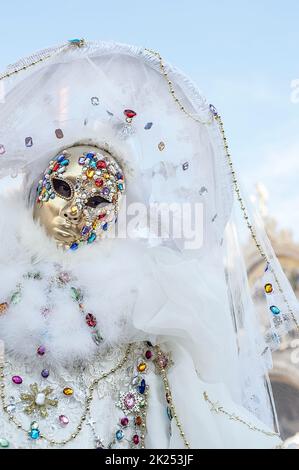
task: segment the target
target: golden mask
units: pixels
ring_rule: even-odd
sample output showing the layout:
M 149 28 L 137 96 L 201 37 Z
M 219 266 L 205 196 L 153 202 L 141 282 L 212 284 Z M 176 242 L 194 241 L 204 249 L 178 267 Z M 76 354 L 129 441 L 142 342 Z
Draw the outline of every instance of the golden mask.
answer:
M 103 235 L 116 220 L 120 198 L 125 188 L 123 173 L 119 165 L 111 154 L 96 147 L 86 146 L 75 146 L 66 149 L 51 160 L 38 185 L 36 202 L 34 206 L 33 216 L 45 229 L 47 234 L 55 239 L 59 246 L 75 250 L 83 243 L 90 244 Z

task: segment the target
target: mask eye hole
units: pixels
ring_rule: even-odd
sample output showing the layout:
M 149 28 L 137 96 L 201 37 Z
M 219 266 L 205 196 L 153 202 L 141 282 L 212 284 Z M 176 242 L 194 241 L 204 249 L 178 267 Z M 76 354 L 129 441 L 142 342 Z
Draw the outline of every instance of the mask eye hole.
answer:
M 89 198 L 86 203 L 86 206 L 93 208 L 95 208 L 99 206 L 100 205 L 109 203 L 109 201 L 108 201 L 104 198 L 99 195 L 96 195 Z
M 56 178 L 52 178 L 52 185 L 54 190 L 56 194 L 62 198 L 67 200 L 71 199 L 73 195 L 73 191 L 72 188 L 68 182 L 62 179 Z

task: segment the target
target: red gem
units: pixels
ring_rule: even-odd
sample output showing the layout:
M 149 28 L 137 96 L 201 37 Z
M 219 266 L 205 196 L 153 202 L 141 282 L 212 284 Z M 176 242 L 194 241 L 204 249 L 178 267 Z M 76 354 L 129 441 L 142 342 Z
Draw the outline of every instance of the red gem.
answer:
M 54 166 L 52 171 L 55 172 L 58 170 L 60 165 L 58 164 L 60 163 L 56 163 Z
M 98 219 L 100 220 L 104 218 L 105 218 L 106 214 L 107 213 L 101 213 L 103 214 L 99 214 Z
M 86 321 L 87 325 L 91 327 L 95 327 L 97 325 L 97 321 L 95 317 L 95 316 L 90 313 L 88 314 L 87 314 L 85 318 L 86 318 Z
M 151 359 L 153 354 L 152 355 L 152 351 L 148 350 L 147 350 L 145 354 L 146 359 Z
M 105 169 L 107 166 L 106 162 L 102 160 L 100 160 L 96 163 L 98 164 L 96 165 L 98 169 Z
M 129 422 L 129 419 L 126 417 L 122 417 L 120 423 L 121 421 L 121 425 L 125 427 L 128 426 Z
M 103 180 L 99 178 L 95 180 L 95 184 L 98 188 L 99 187 L 103 186 Z
M 132 110 L 128 109 L 127 108 L 124 112 L 124 113 L 126 117 L 131 119 L 136 116 L 136 112 Z
M 133 437 L 133 443 L 136 445 L 140 444 L 139 443 L 139 437 L 136 433 Z

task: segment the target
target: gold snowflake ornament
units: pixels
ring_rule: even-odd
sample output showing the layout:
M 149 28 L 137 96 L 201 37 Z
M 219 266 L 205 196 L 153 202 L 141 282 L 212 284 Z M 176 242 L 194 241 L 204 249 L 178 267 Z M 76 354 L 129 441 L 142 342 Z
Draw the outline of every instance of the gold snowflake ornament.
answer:
M 58 405 L 58 400 L 49 398 L 53 391 L 49 386 L 42 390 L 39 390 L 36 383 L 30 385 L 31 393 L 22 393 L 20 397 L 22 401 L 26 403 L 27 405 L 24 410 L 25 413 L 30 414 L 35 413 L 33 412 L 39 413 L 42 418 L 48 417 L 48 411 L 47 411 L 50 406 L 54 407 Z

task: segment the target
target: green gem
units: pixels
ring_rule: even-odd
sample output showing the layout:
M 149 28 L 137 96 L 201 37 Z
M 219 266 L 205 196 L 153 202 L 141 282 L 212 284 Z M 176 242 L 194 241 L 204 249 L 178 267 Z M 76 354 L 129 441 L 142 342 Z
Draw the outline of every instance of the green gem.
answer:
M 9 446 L 9 442 L 8 440 L 4 438 L 0 438 L 0 448 L 8 448 Z
M 71 287 L 71 298 L 72 296 L 73 300 L 78 301 L 76 302 L 82 301 L 83 297 L 82 292 L 80 290 L 75 288 L 76 287 Z
M 21 297 L 21 292 L 19 291 L 17 291 L 13 293 L 10 301 L 14 304 L 18 304 L 20 302 L 22 295 Z
M 145 400 L 142 400 L 140 403 L 140 407 L 143 408 L 144 408 L 146 404 Z

